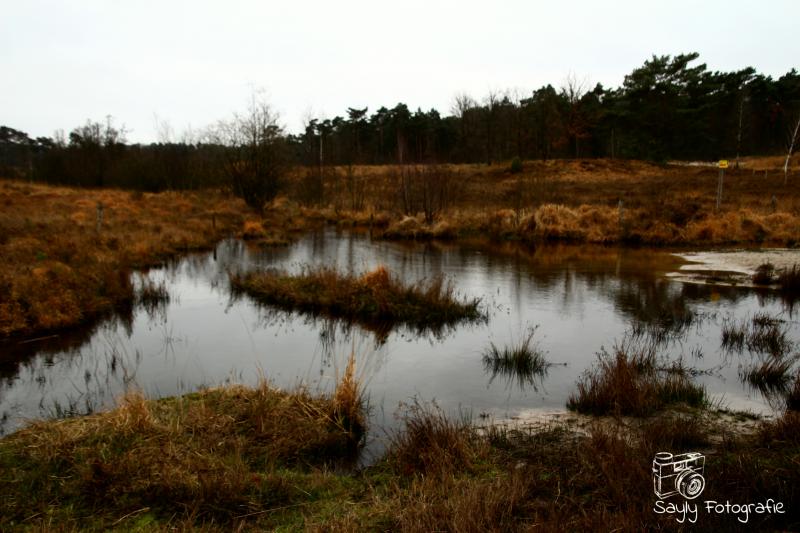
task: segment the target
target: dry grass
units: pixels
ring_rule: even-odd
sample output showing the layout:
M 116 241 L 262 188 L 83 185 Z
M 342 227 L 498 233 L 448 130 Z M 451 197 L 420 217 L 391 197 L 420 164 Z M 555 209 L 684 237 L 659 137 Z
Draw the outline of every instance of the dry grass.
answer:
M 796 295 L 800 294 L 800 269 L 797 265 L 793 265 L 792 267 L 783 271 L 777 276 L 777 281 L 783 294 Z
M 132 269 L 155 265 L 177 254 L 210 247 L 241 224 L 244 204 L 215 191 L 145 194 L 113 190 L 91 190 L 23 184 L 19 182 L 0 181 L 0 290 L 0 337 L 38 334 L 70 327 L 92 320 L 104 314 L 132 306 L 135 297 L 131 277 Z M 103 206 L 102 222 L 98 225 L 98 202 Z
M 793 348 L 794 344 L 788 337 L 787 326 L 783 320 L 761 313 L 757 313 L 751 318 L 746 318 L 739 321 L 728 317 L 723 320 L 721 332 L 721 345 L 725 350 L 741 352 L 746 348 L 753 353 L 767 353 L 780 360 Z
M 598 356 L 598 362 L 594 367 L 586 371 L 577 384 L 577 391 L 570 396 L 567 404 L 568 408 L 584 414 L 601 415 L 611 414 L 633 416 L 644 416 L 676 404 L 684 404 L 700 408 L 708 404 L 704 388 L 693 383 L 686 369 L 678 366 L 660 368 L 657 363 L 657 356 L 652 346 L 642 346 L 626 341 L 614 347 L 612 354 L 602 349 Z
M 421 330 L 436 329 L 464 320 L 479 320 L 484 318 L 477 299 L 462 302 L 456 299 L 452 286 L 440 277 L 407 286 L 381 265 L 374 270 L 361 275 L 343 274 L 330 267 L 306 268 L 299 274 L 295 275 L 274 271 L 231 275 L 231 283 L 234 290 L 249 295 L 260 302 L 290 310 L 296 310 L 359 322 L 383 331 L 397 324 L 404 324 Z
M 371 487 L 365 499 L 332 521 L 316 524 L 319 529 L 422 531 L 521 531 L 670 530 L 680 528 L 672 517 L 655 514 L 651 462 L 656 451 L 703 451 L 707 454 L 706 471 L 707 487 L 703 497 L 720 501 L 762 501 L 768 497 L 784 503 L 788 513 L 750 521 L 771 529 L 791 529 L 797 526 L 800 515 L 794 507 L 799 473 L 794 465 L 800 446 L 800 418 L 788 414 L 775 422 L 765 423 L 753 437 L 733 438 L 726 431 L 725 422 L 698 411 L 654 417 L 633 424 L 615 423 L 592 425 L 587 437 L 563 427 L 503 429 L 493 427 L 482 438 L 465 423 L 448 421 L 442 413 L 425 409 L 412 414 L 413 420 L 405 422 L 413 436 L 396 440 L 386 459 L 367 472 Z M 733 516 L 709 515 L 701 512 L 693 528 L 705 531 L 733 530 L 740 525 Z M 414 449 L 430 452 L 422 463 L 411 453 Z
M 406 406 L 403 415 L 404 429 L 392 436 L 390 450 L 387 456 L 389 464 L 398 472 L 404 475 L 417 473 L 436 476 L 456 470 L 464 472 L 469 471 L 486 451 L 475 430 L 467 419 L 451 419 L 435 404 L 427 405 L 416 402 Z
M 325 465 L 346 455 L 353 437 L 339 422 L 334 400 L 309 397 L 305 392 L 283 393 L 262 385 L 254 390 L 237 387 L 209 390 L 189 397 L 150 402 L 132 393 L 114 411 L 79 419 L 38 424 L 0 441 L 0 487 L 5 497 L 0 502 L 0 528 L 48 529 L 53 522 L 66 529 L 228 530 L 397 531 L 565 531 L 676 529 L 674 518 L 653 513 L 651 461 L 656 451 L 702 451 L 706 456 L 704 499 L 753 503 L 769 498 L 785 503 L 786 514 L 751 517 L 753 527 L 793 530 L 800 522 L 795 503 L 800 480 L 796 462 L 800 449 L 800 416 L 790 411 L 775 421 L 762 423 L 755 434 L 738 438 L 729 434 L 726 421 L 706 411 L 685 410 L 632 421 L 608 421 L 589 426 L 585 432 L 574 432 L 568 427 L 478 429 L 462 418 L 451 419 L 435 406 L 413 403 L 404 410 L 404 427 L 393 435 L 386 457 L 362 471 L 333 473 Z M 701 514 L 693 529 L 716 531 L 733 529 L 739 524 L 734 516 Z
M 788 392 L 786 399 L 786 404 L 787 410 L 792 411 L 800 411 L 800 372 L 798 372 L 794 378 L 794 382 L 792 388 Z
M 484 367 L 487 371 L 492 373 L 492 379 L 499 375 L 503 375 L 510 381 L 515 380 L 521 388 L 528 386 L 536 387 L 538 382 L 546 373 L 551 364 L 547 360 L 544 353 L 534 340 L 536 326 L 528 329 L 527 333 L 518 341 L 500 348 L 492 342 L 484 352 L 482 356 Z
M 754 387 L 764 392 L 775 391 L 779 392 L 785 390 L 791 379 L 790 373 L 796 360 L 795 358 L 783 358 L 769 357 L 768 359 L 743 371 L 742 377 Z
M 745 168 L 728 170 L 721 211 L 714 208 L 718 173 L 714 167 L 661 166 L 635 161 L 607 160 L 560 160 L 547 162 L 525 161 L 523 173 L 513 174 L 505 164 L 489 167 L 478 165 L 443 165 L 443 171 L 458 175 L 458 187 L 448 192 L 446 207 L 429 222 L 422 213 L 407 213 L 400 202 L 402 190 L 394 167 L 357 167 L 355 173 L 367 183 L 362 210 L 350 210 L 339 207 L 348 204 L 344 191 L 332 185 L 324 194 L 323 207 L 310 208 L 305 212 L 335 223 L 369 226 L 381 231 L 384 237 L 399 239 L 447 239 L 479 236 L 533 241 L 556 240 L 603 243 L 624 242 L 663 245 L 672 244 L 768 243 L 792 245 L 800 241 L 800 196 L 797 192 L 797 174 L 790 176 L 789 184 L 784 186 L 782 173 L 770 172 L 766 178 L 763 171 L 754 173 L 750 165 L 760 166 L 760 160 L 747 161 Z M 618 208 L 620 198 L 623 202 L 622 218 Z M 772 195 L 779 199 L 773 204 Z
M 78 527 L 87 515 L 94 529 L 104 529 L 124 522 L 125 529 L 137 524 L 138 516 L 125 523 L 124 517 L 141 513 L 153 522 L 234 526 L 244 516 L 257 516 L 265 511 L 309 501 L 310 492 L 324 489 L 329 482 L 323 469 L 352 457 L 362 439 L 363 427 L 354 428 L 353 420 L 364 420 L 350 402 L 359 397 L 358 385 L 348 381 L 333 397 L 314 397 L 301 390 L 290 393 L 274 389 L 264 383 L 254 388 L 239 386 L 211 389 L 179 398 L 148 402 L 139 392 L 128 393 L 112 411 L 75 419 L 36 423 L 0 441 L 0 494 L 0 529 L 25 523 L 32 525 L 53 519 L 62 526 Z

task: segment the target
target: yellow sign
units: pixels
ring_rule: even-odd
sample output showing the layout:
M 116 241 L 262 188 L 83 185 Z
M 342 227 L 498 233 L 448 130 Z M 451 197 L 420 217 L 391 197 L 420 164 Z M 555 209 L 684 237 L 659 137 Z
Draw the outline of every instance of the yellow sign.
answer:
M 720 169 L 724 169 L 728 168 L 728 161 L 726 160 L 720 160 L 718 164 L 718 165 Z

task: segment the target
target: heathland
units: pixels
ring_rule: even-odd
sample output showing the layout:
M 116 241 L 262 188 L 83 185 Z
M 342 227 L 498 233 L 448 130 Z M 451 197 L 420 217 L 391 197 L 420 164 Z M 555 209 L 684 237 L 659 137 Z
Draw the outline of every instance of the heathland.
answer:
M 796 463 L 800 453 L 800 416 L 796 410 L 800 382 L 795 384 L 794 401 L 777 420 L 759 422 L 685 403 L 679 394 L 667 398 L 655 392 L 669 386 L 669 374 L 659 375 L 634 354 L 619 352 L 616 363 L 597 370 L 600 379 L 588 378 L 575 401 L 610 416 L 588 418 L 579 426 L 554 423 L 536 427 L 478 427 L 464 419 L 448 417 L 434 405 L 412 403 L 403 410 L 403 428 L 392 435 L 386 455 L 365 469 L 353 464 L 363 435 L 364 405 L 352 358 L 332 395 L 315 397 L 302 390 L 283 392 L 263 383 L 255 388 L 235 386 L 205 390 L 178 398 L 146 400 L 136 392 L 124 396 L 114 410 L 84 417 L 35 423 L 0 441 L 0 528 L 25 530 L 179 530 L 442 531 L 527 531 L 680 529 L 679 515 L 655 515 L 650 459 L 660 450 L 705 452 L 705 500 L 756 504 L 768 497 L 784 505 L 783 514 L 736 516 L 705 513 L 694 527 L 704 531 L 728 530 L 746 518 L 751 528 L 794 529 L 800 522 L 796 506 L 800 476 Z M 613 393 L 624 402 L 595 403 L 608 392 L 603 384 L 612 382 L 628 388 Z M 702 400 L 703 389 L 685 382 L 693 398 Z M 654 393 L 661 401 L 658 411 L 651 412 Z
M 773 421 L 717 411 L 689 368 L 665 366 L 650 353 L 624 344 L 606 352 L 577 384 L 568 405 L 583 422 L 579 428 L 555 423 L 544 427 L 480 427 L 420 402 L 405 406 L 403 427 L 391 436 L 386 454 L 365 468 L 354 461 L 365 435 L 366 405 L 352 358 L 333 393 L 320 396 L 301 390 L 284 391 L 267 385 L 205 389 L 182 397 L 149 400 L 132 391 L 112 410 L 78 418 L 35 422 L 0 441 L 0 529 L 75 530 L 261 529 L 450 531 L 567 530 L 679 528 L 673 517 L 653 514 L 651 458 L 659 450 L 706 452 L 706 499 L 750 504 L 769 497 L 786 504 L 786 514 L 749 517 L 751 526 L 793 530 L 800 525 L 796 504 L 800 485 L 800 375 L 785 378 L 785 405 Z M 536 162 L 522 164 L 331 167 L 318 174 L 303 169 L 292 172 L 280 197 L 255 211 L 226 190 L 144 193 L 110 189 L 78 189 L 0 181 L 0 336 L 12 341 L 68 328 L 133 305 L 137 297 L 130 274 L 192 250 L 206 248 L 231 235 L 265 246 L 286 245 L 296 233 L 317 223 L 369 229 L 375 238 L 521 240 L 533 246 L 544 240 L 689 246 L 731 244 L 795 246 L 800 232 L 800 205 L 794 173 L 785 180 L 777 159 L 761 158 L 726 171 L 720 208 L 716 208 L 717 168 L 604 159 Z M 300 277 L 251 278 L 242 288 L 287 306 L 356 317 L 379 307 L 398 321 L 416 323 L 414 314 L 434 300 L 444 313 L 474 314 L 473 302 L 455 302 L 443 285 L 404 288 L 385 271 L 345 279 L 323 271 Z M 491 346 L 483 356 L 494 371 L 534 374 L 550 364 L 527 337 L 516 346 Z M 789 356 L 766 318 L 754 324 L 729 324 L 731 342 L 777 343 L 776 362 Z M 730 529 L 734 523 L 728 516 L 708 515 L 697 527 L 707 530 Z M 308 300 L 307 284 L 318 282 L 332 302 Z M 762 381 L 774 366 L 751 378 Z M 315 196 L 305 194 L 316 183 Z
M 302 169 L 294 170 L 287 179 L 282 194 L 259 213 L 225 190 L 210 189 L 153 193 L 132 192 L 114 189 L 79 189 L 6 181 L 0 183 L 0 254 L 0 336 L 37 335 L 83 323 L 133 301 L 135 297 L 130 279 L 132 268 L 145 268 L 185 252 L 209 247 L 223 237 L 234 235 L 266 245 L 288 244 L 296 233 L 314 224 L 332 223 L 344 227 L 369 228 L 377 239 L 471 239 L 585 242 L 685 246 L 733 244 L 792 246 L 800 239 L 800 199 L 795 182 L 800 176 L 791 172 L 786 183 L 778 158 L 744 159 L 740 168 L 726 171 L 720 208 L 715 208 L 719 170 L 704 166 L 664 165 L 620 160 L 527 161 L 512 169 L 510 164 L 332 167 L 319 174 Z M 308 199 L 309 184 L 314 184 L 316 197 Z

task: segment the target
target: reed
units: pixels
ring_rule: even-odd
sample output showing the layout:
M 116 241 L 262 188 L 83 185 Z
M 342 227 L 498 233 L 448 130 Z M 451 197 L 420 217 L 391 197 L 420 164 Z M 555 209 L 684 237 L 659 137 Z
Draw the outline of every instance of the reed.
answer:
M 492 373 L 492 380 L 498 375 L 504 375 L 510 380 L 516 380 L 521 387 L 531 385 L 535 387 L 537 381 L 543 377 L 551 365 L 547 360 L 544 353 L 534 340 L 536 328 L 529 328 L 526 334 L 518 341 L 500 348 L 494 342 L 490 342 L 489 347 L 485 350 L 482 358 L 485 369 Z
M 630 343 L 623 343 L 616 346 L 611 354 L 603 349 L 598 355 L 598 360 L 594 367 L 586 371 L 578 382 L 576 392 L 569 396 L 567 407 L 580 413 L 596 415 L 613 414 L 635 416 L 644 416 L 672 405 L 683 403 L 695 407 L 702 407 L 709 404 L 704 388 L 692 382 L 687 372 L 680 371 L 674 366 L 664 369 L 658 367 L 655 353 L 651 348 L 645 349 L 638 348 Z

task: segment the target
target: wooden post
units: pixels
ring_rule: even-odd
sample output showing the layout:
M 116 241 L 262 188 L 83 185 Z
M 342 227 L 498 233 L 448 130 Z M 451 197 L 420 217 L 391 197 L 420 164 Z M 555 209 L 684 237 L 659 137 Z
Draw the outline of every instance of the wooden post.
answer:
M 716 209 L 719 210 L 721 205 L 723 190 L 724 173 L 724 169 L 720 167 L 719 173 L 717 193 L 716 202 Z
M 773 193 L 771 200 L 771 202 L 772 212 L 775 213 L 777 209 L 777 200 L 775 195 Z
M 103 206 L 102 202 L 98 202 L 96 207 L 97 211 L 96 220 L 96 228 L 97 232 L 100 232 L 102 227 L 104 206 Z

